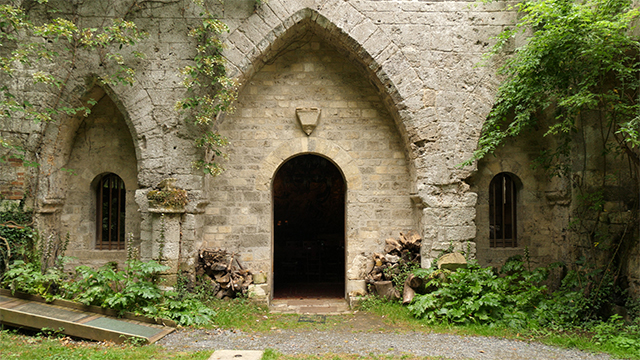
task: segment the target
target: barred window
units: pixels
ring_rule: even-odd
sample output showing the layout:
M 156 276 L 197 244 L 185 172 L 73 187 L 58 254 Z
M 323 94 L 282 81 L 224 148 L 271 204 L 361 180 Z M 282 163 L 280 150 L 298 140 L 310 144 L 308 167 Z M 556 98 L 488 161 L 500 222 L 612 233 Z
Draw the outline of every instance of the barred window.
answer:
M 490 184 L 489 194 L 490 240 L 490 247 L 517 247 L 517 211 L 516 202 L 517 190 L 514 180 L 508 173 L 500 173 L 493 178 Z
M 126 196 L 125 185 L 123 181 L 118 175 L 111 173 L 102 176 L 98 184 L 97 191 L 97 200 L 96 204 L 97 208 L 96 231 L 96 249 L 101 250 L 120 250 L 125 249 L 125 202 Z

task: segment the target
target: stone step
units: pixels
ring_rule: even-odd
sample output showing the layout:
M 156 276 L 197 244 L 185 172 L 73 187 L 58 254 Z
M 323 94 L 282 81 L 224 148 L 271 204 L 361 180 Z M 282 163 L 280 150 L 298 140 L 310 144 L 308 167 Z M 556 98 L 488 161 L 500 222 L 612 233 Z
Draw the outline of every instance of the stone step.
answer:
M 273 299 L 269 307 L 271 313 L 296 314 L 313 314 L 334 315 L 349 314 L 351 311 L 345 299 Z

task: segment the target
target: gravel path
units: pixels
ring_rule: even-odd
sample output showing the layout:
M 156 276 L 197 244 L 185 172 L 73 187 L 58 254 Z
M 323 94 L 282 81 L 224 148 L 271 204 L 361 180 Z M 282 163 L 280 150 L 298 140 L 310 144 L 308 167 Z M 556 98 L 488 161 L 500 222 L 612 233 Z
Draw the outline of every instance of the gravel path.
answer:
M 309 330 L 276 330 L 265 333 L 253 333 L 231 330 L 182 330 L 172 333 L 158 343 L 169 349 L 183 351 L 197 351 L 207 349 L 250 350 L 263 350 L 269 347 L 285 354 L 307 354 L 311 355 L 331 353 L 335 354 L 384 355 L 440 356 L 446 359 L 502 359 L 506 360 L 531 359 L 612 359 L 609 355 L 557 348 L 537 343 L 497 338 L 414 332 L 399 333 L 395 332 L 376 332 Z

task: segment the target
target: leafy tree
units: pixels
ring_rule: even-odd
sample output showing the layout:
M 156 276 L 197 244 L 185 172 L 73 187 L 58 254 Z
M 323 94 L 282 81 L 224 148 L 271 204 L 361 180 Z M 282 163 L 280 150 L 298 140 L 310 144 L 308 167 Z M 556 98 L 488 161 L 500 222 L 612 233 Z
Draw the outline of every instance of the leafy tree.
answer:
M 557 136 L 559 145 L 565 144 L 580 125 L 588 111 L 598 111 L 606 117 L 605 127 L 610 130 L 617 144 L 638 168 L 639 160 L 636 149 L 640 144 L 640 105 L 638 98 L 640 67 L 640 42 L 632 37 L 632 24 L 640 15 L 640 11 L 633 7 L 632 0 L 527 0 L 516 5 L 517 11 L 523 15 L 514 28 L 507 29 L 501 33 L 490 55 L 498 54 L 520 34 L 528 35 L 525 44 L 517 49 L 506 61 L 500 72 L 506 78 L 499 88 L 494 107 L 484 123 L 478 149 L 472 159 L 479 159 L 492 152 L 508 138 L 520 135 L 525 131 L 539 126 L 546 112 L 552 110 L 554 114 L 545 136 Z M 566 155 L 567 147 L 561 145 L 555 152 L 556 158 Z
M 638 183 L 640 176 L 640 43 L 634 33 L 640 15 L 640 11 L 632 0 L 525 0 L 514 6 L 519 15 L 516 25 L 501 32 L 489 56 L 507 53 L 499 73 L 505 77 L 498 90 L 495 103 L 483 126 L 477 149 L 467 165 L 492 153 L 509 138 L 521 136 L 533 130 L 544 129 L 544 135 L 554 147 L 542 150 L 533 165 L 543 167 L 552 176 L 564 176 L 572 182 L 572 217 L 569 226 L 589 261 L 601 264 L 605 271 L 612 269 L 617 277 L 632 247 L 637 246 L 638 218 Z M 627 186 L 624 195 L 629 217 L 623 230 L 613 233 L 602 221 L 604 206 L 614 187 Z M 587 161 L 598 161 L 598 170 L 588 174 L 570 173 L 579 159 L 583 168 Z M 628 174 L 621 183 L 621 166 L 628 164 Z M 511 52 L 514 43 L 524 43 Z M 596 290 L 602 290 L 603 276 Z

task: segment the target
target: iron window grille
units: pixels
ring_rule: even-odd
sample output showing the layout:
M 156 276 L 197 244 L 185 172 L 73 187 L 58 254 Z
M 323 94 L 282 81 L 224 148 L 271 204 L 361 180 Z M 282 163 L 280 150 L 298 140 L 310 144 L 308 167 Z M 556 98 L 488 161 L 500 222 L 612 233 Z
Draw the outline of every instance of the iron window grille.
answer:
M 111 173 L 105 175 L 100 179 L 97 190 L 96 250 L 120 250 L 125 249 L 125 209 L 126 191 L 124 181 L 116 174 Z
M 517 192 L 515 183 L 510 175 L 505 173 L 500 173 L 493 178 L 490 184 L 489 197 L 490 227 L 490 247 L 517 247 Z

